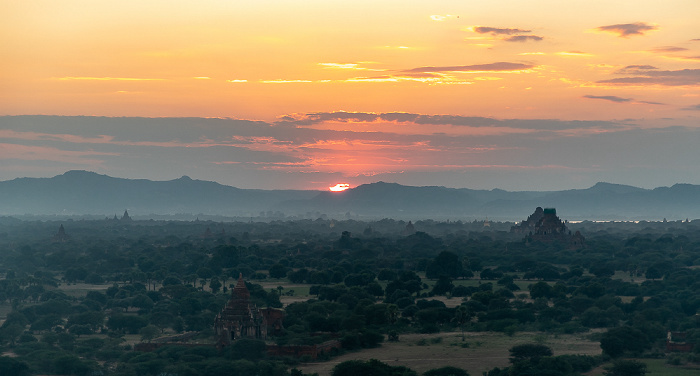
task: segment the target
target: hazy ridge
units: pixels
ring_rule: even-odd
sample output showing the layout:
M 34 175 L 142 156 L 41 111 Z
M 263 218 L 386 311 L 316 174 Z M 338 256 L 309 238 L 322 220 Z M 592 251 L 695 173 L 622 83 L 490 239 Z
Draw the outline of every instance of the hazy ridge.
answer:
M 332 218 L 464 219 L 522 220 L 538 206 L 555 207 L 562 218 L 571 220 L 676 220 L 700 218 L 700 186 L 685 184 L 649 189 L 617 184 L 599 183 L 590 188 L 546 192 L 460 189 L 432 186 L 419 187 L 381 182 L 362 185 L 343 192 L 327 192 L 296 190 L 263 190 L 241 189 L 209 181 L 193 180 L 186 176 L 168 181 L 117 178 L 86 171 L 70 171 L 52 178 L 22 178 L 0 182 L 0 215 L 88 215 L 121 216 L 125 209 L 133 216 L 196 214 L 237 217 L 282 216 L 298 216 L 307 218 L 325 214 Z

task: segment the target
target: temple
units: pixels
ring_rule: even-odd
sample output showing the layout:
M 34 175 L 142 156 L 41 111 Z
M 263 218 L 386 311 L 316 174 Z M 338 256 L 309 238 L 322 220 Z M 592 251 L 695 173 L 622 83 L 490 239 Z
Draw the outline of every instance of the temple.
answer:
M 62 224 L 61 224 L 59 228 L 57 233 L 53 236 L 53 242 L 65 242 L 69 240 L 69 236 L 65 233 L 65 230 Z
M 533 241 L 544 242 L 562 241 L 567 242 L 573 247 L 583 247 L 585 239 L 578 230 L 573 236 L 567 228 L 565 223 L 558 217 L 554 208 L 545 208 L 537 207 L 534 213 L 529 216 L 526 220 L 511 228 L 511 233 L 522 233 L 527 234 L 525 239 L 528 243 Z
M 132 220 L 132 219 L 129 215 L 127 211 L 126 209 L 122 217 L 121 216 L 121 220 L 127 222 Z
M 283 328 L 282 322 L 284 318 L 284 311 L 271 308 L 259 309 L 250 300 L 250 293 L 241 274 L 235 287 L 232 291 L 230 300 L 220 313 L 215 317 L 214 327 L 217 338 L 217 346 L 227 346 L 233 341 L 239 338 L 252 338 L 264 340 L 270 335 L 281 331 Z

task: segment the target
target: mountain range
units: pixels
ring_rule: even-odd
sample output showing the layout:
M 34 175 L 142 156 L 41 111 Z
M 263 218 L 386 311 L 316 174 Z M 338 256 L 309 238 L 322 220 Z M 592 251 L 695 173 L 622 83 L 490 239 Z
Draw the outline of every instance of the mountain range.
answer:
M 525 219 L 538 206 L 556 208 L 561 219 L 574 220 L 676 220 L 700 218 L 700 185 L 683 184 L 649 189 L 609 183 L 598 183 L 590 188 L 558 191 L 519 191 L 458 189 L 435 186 L 411 186 L 382 182 L 361 185 L 342 192 L 299 190 L 269 190 L 241 189 L 209 181 L 194 180 L 186 176 L 168 181 L 117 178 L 86 171 L 70 171 L 51 178 L 21 178 L 0 182 L 0 216 L 32 215 L 37 216 L 120 216 L 126 210 L 133 216 L 143 218 L 184 214 L 193 215 L 235 217 L 288 217 L 316 218 L 323 215 L 333 218 L 374 219 L 388 218 L 401 219 L 443 219 L 519 221 Z

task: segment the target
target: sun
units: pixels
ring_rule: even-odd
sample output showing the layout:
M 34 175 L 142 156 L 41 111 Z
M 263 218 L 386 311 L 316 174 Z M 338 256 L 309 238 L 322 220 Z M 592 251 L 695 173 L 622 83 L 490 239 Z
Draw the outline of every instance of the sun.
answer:
M 339 183 L 334 186 L 330 187 L 329 188 L 330 191 L 337 192 L 344 191 L 350 188 L 350 185 L 346 183 Z

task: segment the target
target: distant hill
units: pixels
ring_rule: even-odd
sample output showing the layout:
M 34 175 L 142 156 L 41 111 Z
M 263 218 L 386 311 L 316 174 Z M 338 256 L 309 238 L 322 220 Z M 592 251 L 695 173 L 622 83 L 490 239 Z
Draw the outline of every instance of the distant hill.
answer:
M 171 181 L 154 181 L 143 179 L 122 179 L 85 171 L 70 171 L 52 178 L 22 178 L 0 182 L 0 215 L 87 215 L 120 216 L 127 209 L 132 216 L 191 214 L 236 217 L 257 217 L 262 212 L 281 212 L 288 216 L 299 215 L 309 218 L 325 214 L 332 218 L 458 219 L 467 220 L 482 219 L 519 221 L 525 219 L 537 207 L 555 207 L 563 220 L 660 220 L 664 218 L 671 220 L 700 218 L 700 185 L 679 184 L 649 190 L 620 184 L 599 183 L 590 188 L 548 192 L 458 189 L 435 186 L 416 187 L 383 182 L 362 185 L 342 192 L 327 192 L 296 190 L 261 190 L 241 189 L 207 181 L 193 180 L 186 176 Z
M 49 178 L 22 178 L 0 182 L 0 215 L 11 215 L 33 214 L 40 215 L 122 215 L 125 209 L 132 215 L 167 214 L 177 214 L 181 213 L 238 216 L 258 216 L 260 211 L 270 210 L 275 204 L 292 199 L 310 199 L 319 192 L 296 190 L 248 190 L 227 186 L 214 182 L 194 180 L 186 176 L 170 181 L 154 181 L 143 179 L 122 179 L 85 171 L 69 171 L 64 174 Z

